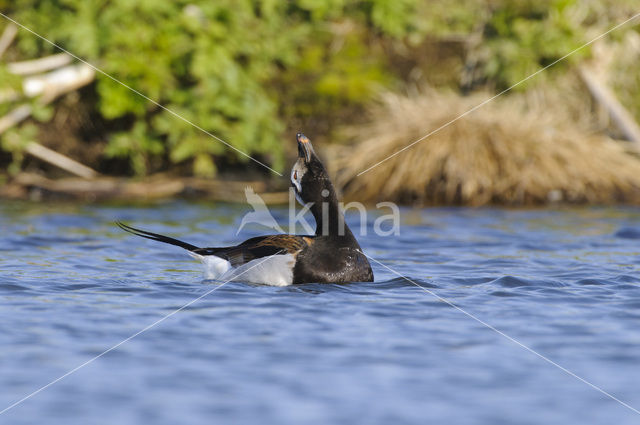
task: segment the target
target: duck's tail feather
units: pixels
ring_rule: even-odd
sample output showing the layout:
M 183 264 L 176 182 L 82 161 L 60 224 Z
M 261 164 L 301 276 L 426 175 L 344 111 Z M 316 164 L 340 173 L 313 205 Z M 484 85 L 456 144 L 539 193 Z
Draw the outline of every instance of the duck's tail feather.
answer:
M 117 221 L 114 223 L 124 230 L 135 235 L 143 237 L 149 239 L 165 243 L 181 247 L 187 250 L 192 252 L 199 249 L 198 247 L 182 241 L 166 236 L 146 231 L 129 226 L 119 221 Z

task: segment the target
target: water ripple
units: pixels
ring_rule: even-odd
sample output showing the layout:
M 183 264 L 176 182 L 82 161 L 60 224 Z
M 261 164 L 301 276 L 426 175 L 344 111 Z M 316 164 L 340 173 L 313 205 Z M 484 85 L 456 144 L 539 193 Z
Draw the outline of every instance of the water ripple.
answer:
M 640 350 L 640 247 L 640 210 L 634 208 L 549 210 L 511 210 L 444 208 L 404 211 L 412 217 L 396 238 L 377 237 L 371 230 L 360 241 L 365 252 L 415 283 L 374 262 L 376 282 L 284 287 L 203 281 L 200 266 L 176 249 L 129 236 L 111 224 L 118 218 L 205 245 L 230 244 L 236 241 L 235 230 L 246 207 L 172 202 L 134 208 L 121 206 L 41 205 L 11 202 L 0 205 L 0 257 L 0 377 L 6 390 L 0 393 L 0 409 L 157 321 L 162 322 L 0 417 L 0 422 L 14 424 L 51 423 L 251 423 L 452 423 L 461 424 L 552 423 L 637 424 L 637 415 L 478 322 L 476 317 L 634 406 L 639 407 L 637 354 Z M 249 229 L 246 238 L 260 234 L 263 229 Z M 278 210 L 275 215 L 286 222 L 286 210 Z

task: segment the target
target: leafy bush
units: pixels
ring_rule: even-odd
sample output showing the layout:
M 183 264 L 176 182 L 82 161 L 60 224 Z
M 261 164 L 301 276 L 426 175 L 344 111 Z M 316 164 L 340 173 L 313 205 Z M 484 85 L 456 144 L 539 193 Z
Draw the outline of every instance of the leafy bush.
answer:
M 193 173 L 212 176 L 217 168 L 211 156 L 230 162 L 248 160 L 194 127 L 190 122 L 230 143 L 239 150 L 263 157 L 277 169 L 283 167 L 282 136 L 284 126 L 280 105 L 287 97 L 287 90 L 297 91 L 311 73 L 317 70 L 310 86 L 303 89 L 311 104 L 306 113 L 310 113 L 317 98 L 331 102 L 362 102 L 377 84 L 385 81 L 384 71 L 376 61 L 370 59 L 361 38 L 350 38 L 342 54 L 326 54 L 334 38 L 330 23 L 347 23 L 379 32 L 384 37 L 403 37 L 409 30 L 415 1 L 368 0 L 354 3 L 338 0 L 301 1 L 295 2 L 236 0 L 205 1 L 99 0 L 0 0 L 0 7 L 16 20 L 92 63 L 101 69 L 184 118 L 180 119 L 104 75 L 98 74 L 96 103 L 87 106 L 98 110 L 104 120 L 133 117 L 133 123 L 126 131 L 112 134 L 105 155 L 113 157 L 128 157 L 136 174 L 146 174 L 149 157 L 165 154 L 172 163 L 193 160 Z M 24 58 L 28 58 L 56 52 L 55 48 L 28 33 L 21 33 L 17 44 Z M 298 107 L 288 112 L 297 115 Z M 291 78 L 298 73 L 304 77 Z
M 133 172 L 140 175 L 171 164 L 188 163 L 196 175 L 214 175 L 218 166 L 245 163 L 249 160 L 193 126 L 190 122 L 226 141 L 238 149 L 256 156 L 280 171 L 283 166 L 284 131 L 311 125 L 328 134 L 331 124 L 350 119 L 349 109 L 363 105 L 379 87 L 398 87 L 391 52 L 427 62 L 436 58 L 418 58 L 423 41 L 455 37 L 466 41 L 467 57 L 458 59 L 461 69 L 444 70 L 457 78 L 471 56 L 475 57 L 475 84 L 504 89 L 554 61 L 588 40 L 586 34 L 590 28 L 605 29 L 609 21 L 621 21 L 611 0 L 500 0 L 487 3 L 474 0 L 308 0 L 288 1 L 266 0 L 174 0 L 0 0 L 0 9 L 28 27 L 77 54 L 134 89 L 180 115 L 183 120 L 100 73 L 93 90 L 84 94 L 80 106 L 105 122 L 103 137 L 109 138 L 104 156 L 127 159 Z M 24 60 L 58 52 L 53 46 L 22 30 L 12 54 Z M 542 75 L 550 75 L 590 52 L 586 48 Z M 7 149 L 17 153 L 19 144 L 6 142 Z

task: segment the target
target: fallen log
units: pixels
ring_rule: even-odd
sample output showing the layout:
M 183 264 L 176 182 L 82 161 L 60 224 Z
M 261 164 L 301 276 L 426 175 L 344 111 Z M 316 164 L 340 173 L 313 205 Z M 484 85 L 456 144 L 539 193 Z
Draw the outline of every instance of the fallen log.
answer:
M 99 177 L 92 179 L 76 178 L 50 179 L 38 174 L 24 172 L 17 175 L 0 189 L 0 198 L 41 200 L 42 199 L 60 199 L 86 201 L 124 200 L 148 201 L 175 197 L 238 203 L 246 203 L 245 188 L 249 185 L 262 197 L 266 204 L 283 204 L 288 202 L 288 192 L 284 191 L 274 192 L 266 192 L 268 186 L 262 181 L 228 181 L 192 178 L 178 179 L 166 176 L 160 176 L 152 177 L 143 181 L 133 181 L 129 179 L 110 177 Z

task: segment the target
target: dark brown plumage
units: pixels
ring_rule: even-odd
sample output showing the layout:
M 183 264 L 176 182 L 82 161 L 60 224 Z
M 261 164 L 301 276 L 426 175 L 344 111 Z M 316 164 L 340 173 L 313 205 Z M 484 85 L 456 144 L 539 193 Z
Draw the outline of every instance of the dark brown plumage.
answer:
M 297 236 L 285 234 L 254 237 L 234 246 L 201 248 L 173 238 L 139 229 L 117 222 L 123 230 L 142 237 L 182 247 L 205 261 L 210 256 L 228 261 L 221 266 L 218 262 L 214 270 L 220 269 L 220 276 L 228 276 L 229 268 L 250 267 L 244 271 L 260 266 L 274 274 L 273 279 L 288 284 L 295 284 L 315 282 L 322 283 L 340 283 L 356 281 L 373 281 L 373 274 L 369 263 L 348 226 L 340 209 L 336 193 L 325 168 L 317 156 L 308 138 L 299 132 L 297 136 L 298 150 L 298 158 L 292 170 L 291 183 L 296 193 L 296 198 L 303 204 L 308 204 L 316 222 L 316 235 Z M 243 281 L 242 276 L 254 282 L 271 284 L 268 273 L 243 274 L 238 273 L 238 279 Z M 271 260 L 276 270 L 266 267 Z M 228 279 L 233 280 L 234 276 L 232 273 Z M 277 269 L 284 267 L 288 270 Z

